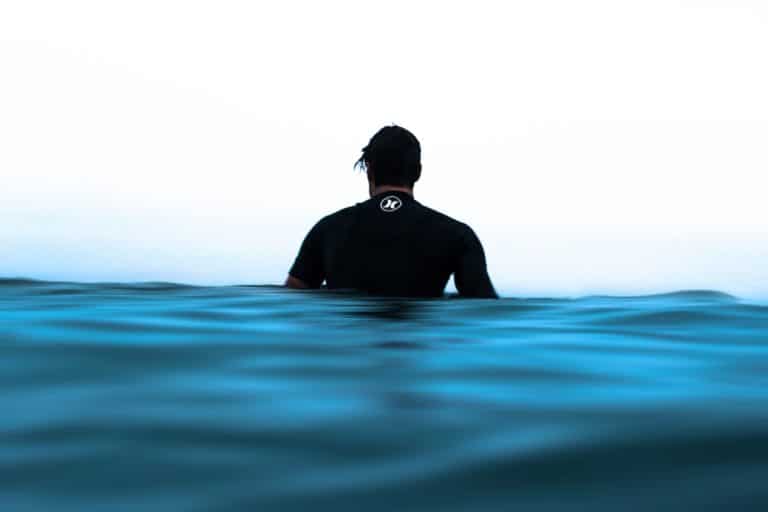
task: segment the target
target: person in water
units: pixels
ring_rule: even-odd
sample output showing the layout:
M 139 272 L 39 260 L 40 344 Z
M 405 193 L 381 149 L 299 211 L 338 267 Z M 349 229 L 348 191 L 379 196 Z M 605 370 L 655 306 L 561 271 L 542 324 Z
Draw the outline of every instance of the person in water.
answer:
M 362 150 L 362 155 L 354 166 L 367 172 L 370 199 L 322 218 L 308 233 L 290 270 L 285 286 L 297 289 L 318 288 L 325 282 L 328 289 L 351 289 L 377 295 L 412 297 L 441 297 L 452 273 L 459 296 L 479 298 L 498 298 L 487 272 L 484 252 L 480 240 L 469 226 L 423 205 L 414 199 L 414 185 L 421 175 L 421 151 L 419 141 L 411 132 L 394 124 L 380 129 Z

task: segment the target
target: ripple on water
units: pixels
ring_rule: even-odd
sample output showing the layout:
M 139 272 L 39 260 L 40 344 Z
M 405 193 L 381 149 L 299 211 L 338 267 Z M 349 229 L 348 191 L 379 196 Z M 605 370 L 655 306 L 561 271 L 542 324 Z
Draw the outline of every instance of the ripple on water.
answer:
M 54 283 L 21 279 L 0 279 L 0 483 L 0 502 L 6 511 L 166 510 L 446 510 L 768 510 L 768 307 L 714 291 L 688 291 L 639 297 L 507 298 L 496 301 L 432 300 L 362 297 L 350 293 L 292 292 L 279 287 L 197 287 L 167 283 L 109 284 Z

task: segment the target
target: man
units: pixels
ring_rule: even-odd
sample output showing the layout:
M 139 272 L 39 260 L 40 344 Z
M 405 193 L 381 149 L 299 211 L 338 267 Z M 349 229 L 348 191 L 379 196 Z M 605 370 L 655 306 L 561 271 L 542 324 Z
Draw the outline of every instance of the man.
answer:
M 413 188 L 421 173 L 421 154 L 420 145 L 414 134 L 403 128 L 395 125 L 384 127 L 372 137 L 355 166 L 366 171 L 369 184 L 369 200 L 341 210 L 323 218 L 312 228 L 304 240 L 286 281 L 285 286 L 300 289 L 320 287 L 325 280 L 328 289 L 352 289 L 378 295 L 410 297 L 440 297 L 452 273 L 460 296 L 480 298 L 498 298 L 486 270 L 486 261 L 481 243 L 470 227 L 421 204 L 414 199 Z

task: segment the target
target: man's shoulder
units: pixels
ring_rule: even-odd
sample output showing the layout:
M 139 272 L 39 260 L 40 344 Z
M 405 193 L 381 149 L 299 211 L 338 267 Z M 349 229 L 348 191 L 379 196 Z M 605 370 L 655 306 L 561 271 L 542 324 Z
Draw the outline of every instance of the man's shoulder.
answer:
M 353 216 L 356 205 L 346 207 L 324 216 L 316 223 L 316 228 L 324 229 L 333 226 L 339 222 L 344 222 Z
M 417 203 L 426 215 L 430 217 L 431 220 L 446 228 L 461 234 L 472 231 L 469 225 L 446 214 L 433 208 L 424 205 L 420 203 Z

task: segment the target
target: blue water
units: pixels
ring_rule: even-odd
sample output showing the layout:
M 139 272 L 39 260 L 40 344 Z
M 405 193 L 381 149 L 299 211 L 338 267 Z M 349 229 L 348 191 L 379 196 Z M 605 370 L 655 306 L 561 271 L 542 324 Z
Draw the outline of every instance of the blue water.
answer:
M 288 291 L 277 287 L 194 287 L 169 284 L 85 284 L 0 279 L 0 509 L 4 511 L 255 511 L 592 510 L 768 510 L 768 306 L 705 290 L 643 297 L 509 298 L 498 300 L 404 300 L 360 297 L 344 293 Z

